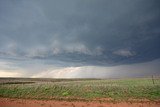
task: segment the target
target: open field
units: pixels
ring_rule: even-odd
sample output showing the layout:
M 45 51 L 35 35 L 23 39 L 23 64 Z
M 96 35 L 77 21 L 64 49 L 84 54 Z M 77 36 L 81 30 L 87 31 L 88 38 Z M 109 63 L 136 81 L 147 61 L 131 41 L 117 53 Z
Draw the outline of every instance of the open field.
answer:
M 66 100 L 73 101 L 77 100 L 81 101 L 96 100 L 119 101 L 129 101 L 131 100 L 136 101 L 142 100 L 159 101 L 160 99 L 160 79 L 159 77 L 154 79 L 154 85 L 152 79 L 153 78 L 140 78 L 120 79 L 39 79 L 41 78 L 37 79 L 31 78 L 33 79 L 27 78 L 1 78 L 0 81 L 0 97 L 16 98 L 31 99 L 47 99 Z

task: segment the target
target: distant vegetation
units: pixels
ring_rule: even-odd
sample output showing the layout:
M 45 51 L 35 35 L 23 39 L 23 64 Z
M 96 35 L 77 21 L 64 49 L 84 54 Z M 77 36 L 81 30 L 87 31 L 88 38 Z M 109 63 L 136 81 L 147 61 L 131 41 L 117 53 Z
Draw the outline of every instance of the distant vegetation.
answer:
M 117 101 L 119 100 L 140 99 L 156 100 L 160 100 L 160 79 L 159 77 L 154 79 L 154 85 L 153 83 L 153 79 L 151 78 L 141 78 L 121 79 L 40 79 L 18 78 L 19 79 L 12 78 L 1 78 L 0 81 L 0 97 L 23 98 L 32 99 L 57 99 L 61 100 L 65 99 L 70 100 L 92 100 L 98 98 L 110 98 Z

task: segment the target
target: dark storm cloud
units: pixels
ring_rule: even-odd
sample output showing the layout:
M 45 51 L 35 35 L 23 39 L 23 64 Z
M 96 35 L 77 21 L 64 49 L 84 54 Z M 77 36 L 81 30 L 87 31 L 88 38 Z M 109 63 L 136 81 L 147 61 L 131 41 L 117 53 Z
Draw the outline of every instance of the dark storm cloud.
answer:
M 160 2 L 157 0 L 94 0 L 91 1 L 87 0 L 33 0 L 35 1 L 27 0 L 28 1 L 22 0 L 10 0 L 5 1 L 0 1 L 0 58 L 29 59 L 44 59 L 51 63 L 50 60 L 59 61 L 70 62 L 71 65 L 76 65 L 76 63 L 79 65 L 108 65 L 136 63 L 140 62 L 144 62 L 160 58 L 160 49 L 159 51 L 160 43 Z

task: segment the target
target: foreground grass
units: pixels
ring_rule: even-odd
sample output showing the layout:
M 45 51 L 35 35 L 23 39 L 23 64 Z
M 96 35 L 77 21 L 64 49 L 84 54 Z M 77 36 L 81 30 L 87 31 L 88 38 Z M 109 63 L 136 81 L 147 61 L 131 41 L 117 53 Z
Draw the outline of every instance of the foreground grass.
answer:
M 64 81 L 52 82 L 34 82 L 30 84 L 26 82 L 27 83 L 22 84 L 21 80 L 19 85 L 18 82 L 14 84 L 13 83 L 9 84 L 9 82 L 0 84 L 0 97 L 22 98 L 43 99 L 57 99 L 66 98 L 75 99 L 79 98 L 84 99 L 107 98 L 111 98 L 115 100 L 139 99 L 160 100 L 160 79 L 156 79 L 154 85 L 151 78 L 137 78 L 133 79 L 118 79 L 98 80 L 79 80 L 73 81 L 75 80 L 70 81 L 62 80 Z

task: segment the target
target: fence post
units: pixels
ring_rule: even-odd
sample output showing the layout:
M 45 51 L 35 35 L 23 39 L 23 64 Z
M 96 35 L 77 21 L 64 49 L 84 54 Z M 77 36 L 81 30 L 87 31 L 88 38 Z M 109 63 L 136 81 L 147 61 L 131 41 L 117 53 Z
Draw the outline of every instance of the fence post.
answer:
M 153 84 L 155 84 L 153 74 L 152 76 L 152 80 Z

